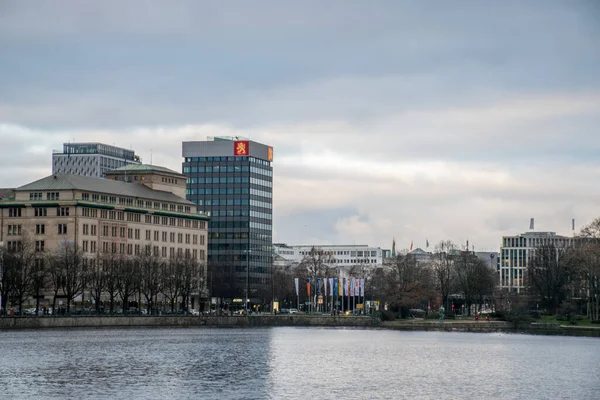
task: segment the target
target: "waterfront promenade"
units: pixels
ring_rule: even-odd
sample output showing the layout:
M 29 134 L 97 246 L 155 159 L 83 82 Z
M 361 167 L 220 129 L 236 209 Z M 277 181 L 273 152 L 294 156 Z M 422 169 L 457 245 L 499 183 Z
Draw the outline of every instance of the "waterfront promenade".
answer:
M 522 325 L 516 328 L 510 323 L 503 321 L 448 320 L 442 323 L 438 321 L 417 319 L 389 321 L 384 321 L 368 316 L 341 316 L 335 317 L 327 315 L 276 315 L 265 314 L 246 316 L 203 316 L 175 315 L 149 316 L 63 316 L 41 317 L 0 317 L 0 330 L 46 329 L 63 328 L 110 328 L 195 327 L 218 328 L 275 327 L 281 326 L 332 327 L 364 328 L 409 331 L 434 331 L 487 333 L 496 332 L 575 336 L 600 337 L 600 327 L 589 327 L 534 323 Z

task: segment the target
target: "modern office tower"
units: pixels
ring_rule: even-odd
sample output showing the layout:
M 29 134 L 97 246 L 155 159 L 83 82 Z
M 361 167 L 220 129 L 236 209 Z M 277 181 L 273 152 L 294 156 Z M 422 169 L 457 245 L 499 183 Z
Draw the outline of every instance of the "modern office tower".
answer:
M 197 204 L 199 209 L 210 215 L 208 249 L 208 264 L 212 279 L 213 296 L 240 301 L 249 285 L 251 302 L 255 304 L 261 301 L 270 302 L 270 282 L 272 262 L 272 175 L 273 147 L 240 137 L 210 137 L 205 141 L 182 142 L 183 174 L 187 176 L 187 199 Z
M 62 152 L 54 150 L 53 155 L 52 174 L 63 173 L 102 178 L 106 172 L 112 170 L 131 164 L 140 164 L 140 157 L 136 156 L 134 151 L 100 143 L 64 143 Z

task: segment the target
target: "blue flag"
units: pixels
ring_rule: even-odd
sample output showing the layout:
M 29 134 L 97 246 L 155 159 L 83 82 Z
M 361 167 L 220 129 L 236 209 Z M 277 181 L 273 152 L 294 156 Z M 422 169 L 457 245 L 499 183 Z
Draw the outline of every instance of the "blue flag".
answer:
M 338 279 L 336 278 L 334 278 L 334 288 L 333 293 L 334 295 L 338 295 Z
M 321 278 L 317 278 L 317 295 L 320 296 L 321 294 Z

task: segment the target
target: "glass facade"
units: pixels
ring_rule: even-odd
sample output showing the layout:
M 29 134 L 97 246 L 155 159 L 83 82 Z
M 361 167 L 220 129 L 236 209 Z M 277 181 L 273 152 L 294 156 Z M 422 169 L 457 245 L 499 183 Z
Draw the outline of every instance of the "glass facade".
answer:
M 246 281 L 246 270 L 249 262 L 250 298 L 262 297 L 261 293 L 270 288 L 272 258 L 272 163 L 255 157 L 247 156 L 207 156 L 203 157 L 184 157 L 183 173 L 187 178 L 187 199 L 197 204 L 201 210 L 210 215 L 208 247 L 208 265 L 215 265 L 235 271 L 232 276 L 237 297 L 243 297 Z
M 99 143 L 65 143 L 63 146 L 63 154 L 100 154 L 124 160 L 139 162 L 139 158 L 135 156 L 135 151 Z

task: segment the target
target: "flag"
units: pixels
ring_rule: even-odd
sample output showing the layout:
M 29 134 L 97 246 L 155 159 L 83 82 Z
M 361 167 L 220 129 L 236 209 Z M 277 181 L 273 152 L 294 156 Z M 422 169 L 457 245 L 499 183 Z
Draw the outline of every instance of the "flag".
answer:
M 329 278 L 329 285 L 330 295 L 333 296 L 337 293 L 337 290 L 334 290 L 334 278 Z
M 306 284 L 308 297 L 310 297 L 311 292 L 310 283 L 310 278 L 307 278 L 306 280 Z
M 350 287 L 349 292 L 351 297 L 355 295 L 355 278 L 351 278 L 350 283 Z
M 349 294 L 349 287 L 348 289 L 349 282 L 348 278 L 343 278 L 344 294 L 344 296 L 348 296 Z
M 338 286 L 338 294 L 343 297 L 344 293 L 343 292 L 343 278 L 338 278 L 336 283 Z
M 299 278 L 295 278 L 295 283 L 296 295 L 299 296 Z
M 360 297 L 361 295 L 364 299 L 365 280 L 364 279 L 360 279 Z
M 531 218 L 530 221 L 530 228 L 528 229 L 534 230 L 534 218 Z
M 328 280 L 329 279 L 325 278 L 323 279 L 324 283 L 324 296 L 327 296 L 328 294 L 328 289 L 327 291 L 328 284 L 327 286 Z
M 359 296 L 360 294 L 360 280 L 357 278 L 355 281 L 355 290 L 354 294 L 355 296 Z
M 317 296 L 320 296 L 321 294 L 321 278 L 317 278 Z
M 412 240 L 410 246 L 409 251 L 412 251 L 413 247 L 413 242 Z
M 339 295 L 340 293 L 340 291 L 338 285 L 338 278 L 333 278 L 333 286 L 334 288 L 333 295 Z

